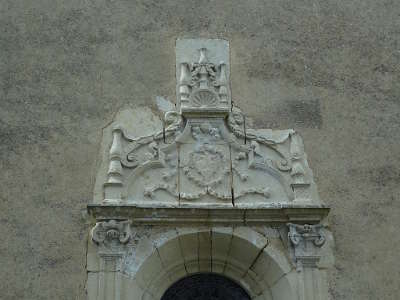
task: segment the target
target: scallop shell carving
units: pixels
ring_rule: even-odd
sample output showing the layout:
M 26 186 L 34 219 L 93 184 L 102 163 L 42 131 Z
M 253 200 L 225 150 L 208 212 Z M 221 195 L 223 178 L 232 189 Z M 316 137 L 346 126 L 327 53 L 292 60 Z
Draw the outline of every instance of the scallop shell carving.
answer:
M 192 97 L 192 103 L 197 106 L 209 106 L 217 104 L 218 100 L 218 96 L 213 92 L 209 90 L 198 90 L 193 93 L 191 99 Z

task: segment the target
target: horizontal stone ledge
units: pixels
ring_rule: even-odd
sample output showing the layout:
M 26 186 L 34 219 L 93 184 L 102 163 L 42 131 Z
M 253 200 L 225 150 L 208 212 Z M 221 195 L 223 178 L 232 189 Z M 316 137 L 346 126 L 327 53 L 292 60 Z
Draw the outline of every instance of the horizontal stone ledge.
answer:
M 132 224 L 143 225 L 174 225 L 179 224 L 212 225 L 216 224 L 221 225 L 228 225 L 235 224 L 239 225 L 284 224 L 288 222 L 292 222 L 302 224 L 314 224 L 318 223 L 328 215 L 330 208 L 323 205 L 309 205 L 305 206 L 287 205 L 272 205 L 254 208 L 218 207 L 166 207 L 160 206 L 146 207 L 134 205 L 96 204 L 89 204 L 87 208 L 89 216 L 97 220 L 119 219 L 130 220 Z

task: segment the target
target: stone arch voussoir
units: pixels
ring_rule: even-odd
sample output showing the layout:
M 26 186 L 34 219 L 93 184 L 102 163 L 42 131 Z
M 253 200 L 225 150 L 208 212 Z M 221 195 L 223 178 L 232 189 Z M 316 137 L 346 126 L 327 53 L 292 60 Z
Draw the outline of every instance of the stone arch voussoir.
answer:
M 181 228 L 172 228 L 167 231 L 140 242 L 147 243 L 151 242 L 152 247 L 148 247 L 141 264 L 138 267 L 135 273 L 130 275 L 138 284 L 143 292 L 141 299 L 145 300 L 150 299 L 159 300 L 170 285 L 187 276 L 198 273 L 214 273 L 222 275 L 236 282 L 246 290 L 252 299 L 279 300 L 287 300 L 294 299 L 294 285 L 290 275 L 293 270 L 292 266 L 285 255 L 283 246 L 277 242 L 273 242 L 251 228 L 239 227 Z

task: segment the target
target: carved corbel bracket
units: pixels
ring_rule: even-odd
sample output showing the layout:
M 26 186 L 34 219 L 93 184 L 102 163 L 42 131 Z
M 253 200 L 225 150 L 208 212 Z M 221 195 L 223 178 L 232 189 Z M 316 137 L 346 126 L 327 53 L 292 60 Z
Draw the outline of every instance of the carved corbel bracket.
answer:
M 93 228 L 91 232 L 91 236 L 93 241 L 98 245 L 103 244 L 103 245 L 110 244 L 126 244 L 129 240 L 131 236 L 130 225 L 129 221 L 110 220 L 108 221 L 97 222 Z
M 323 246 L 325 242 L 325 236 L 322 230 L 323 225 L 319 224 L 315 225 L 307 225 L 309 224 L 301 225 L 288 223 L 289 230 L 288 235 L 289 240 L 293 246 L 294 250 L 294 255 L 297 266 L 299 271 L 303 267 L 308 267 L 315 268 L 320 258 L 318 254 L 319 248 Z

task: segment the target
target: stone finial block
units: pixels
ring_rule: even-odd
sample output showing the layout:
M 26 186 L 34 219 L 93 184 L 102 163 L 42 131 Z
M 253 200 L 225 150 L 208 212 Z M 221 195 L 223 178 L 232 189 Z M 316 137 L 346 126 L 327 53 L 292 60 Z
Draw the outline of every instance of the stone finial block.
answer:
M 205 48 L 207 49 L 207 58 L 210 63 L 217 65 L 223 62 L 226 64 L 226 71 L 227 79 L 229 82 L 230 67 L 229 44 L 228 40 L 218 39 L 177 39 L 176 44 L 176 66 L 177 78 L 179 78 L 180 73 L 179 67 L 181 63 L 185 63 L 198 62 L 199 60 L 200 49 Z
M 177 89 L 177 99 L 178 109 L 185 114 L 203 112 L 212 112 L 216 113 L 223 112 L 228 112 L 231 106 L 230 83 L 229 42 L 221 39 L 178 39 L 176 43 L 176 67 Z

